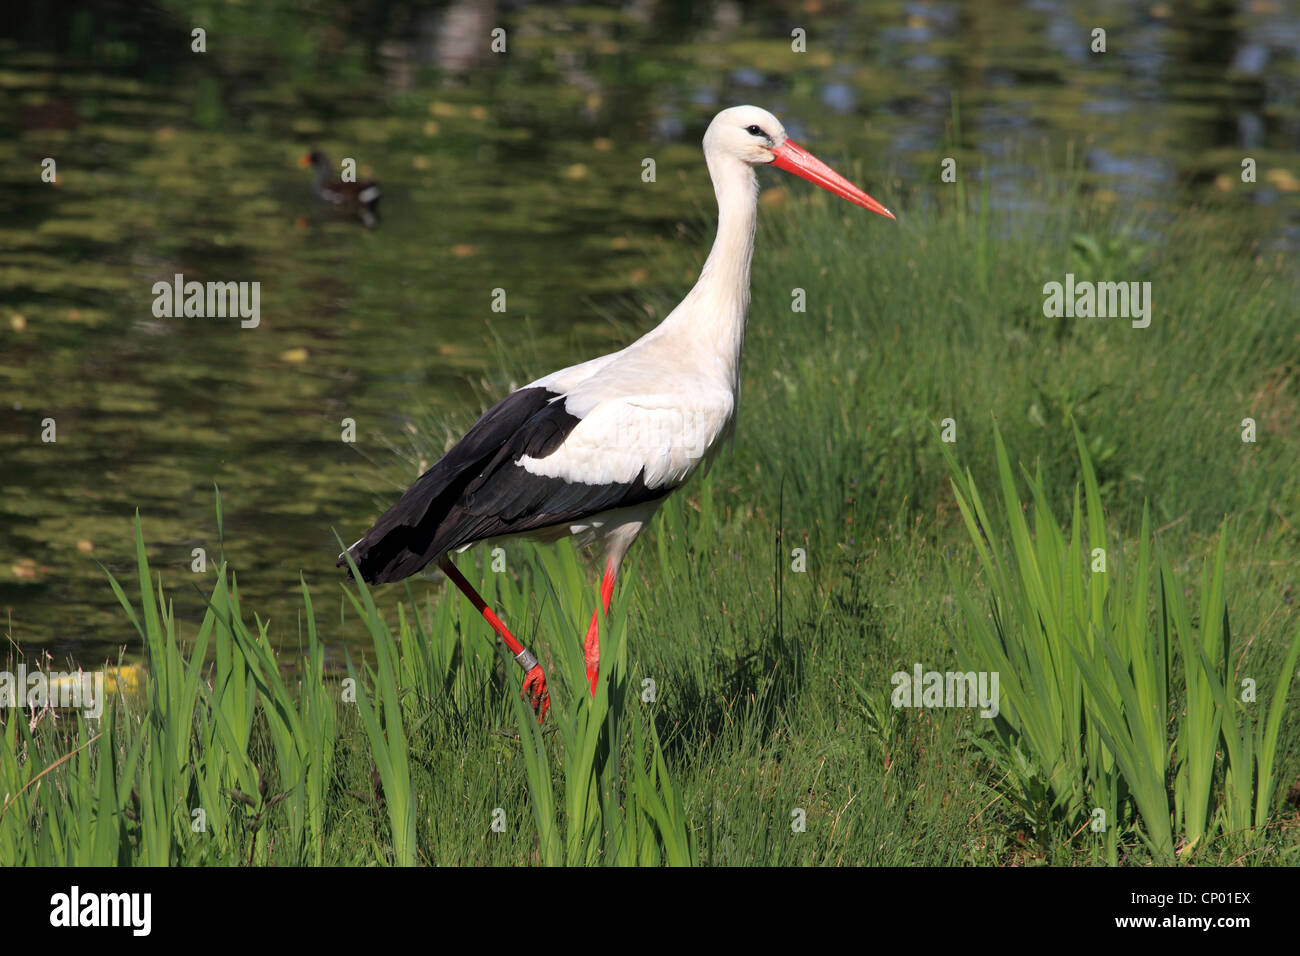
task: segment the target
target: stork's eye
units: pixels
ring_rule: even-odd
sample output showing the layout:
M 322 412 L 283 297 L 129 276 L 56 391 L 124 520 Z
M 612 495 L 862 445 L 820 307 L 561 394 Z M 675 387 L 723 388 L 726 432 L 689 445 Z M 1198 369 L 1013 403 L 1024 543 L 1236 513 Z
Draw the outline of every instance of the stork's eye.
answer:
M 770 139 L 764 131 L 758 125 L 751 125 L 746 128 L 746 132 L 755 136 L 759 136 Z

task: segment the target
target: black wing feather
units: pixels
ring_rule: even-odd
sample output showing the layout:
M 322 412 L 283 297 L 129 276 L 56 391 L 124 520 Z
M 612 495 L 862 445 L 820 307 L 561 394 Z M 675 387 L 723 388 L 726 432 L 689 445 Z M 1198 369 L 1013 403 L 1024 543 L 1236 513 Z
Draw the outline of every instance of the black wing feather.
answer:
M 560 395 L 545 388 L 534 387 L 517 390 L 493 405 L 449 451 L 413 483 L 396 503 L 381 516 L 363 538 L 349 549 L 365 581 L 373 583 L 399 579 L 413 573 L 437 555 L 432 554 L 420 561 L 449 506 L 460 497 L 465 487 L 479 475 L 507 441 L 516 436 L 529 420 Z M 400 574 L 414 560 L 419 560 L 418 565 Z M 340 555 L 339 567 L 347 566 L 346 559 Z
M 580 420 L 567 411 L 559 395 L 544 388 L 526 388 L 511 394 L 491 408 L 459 443 L 414 483 L 401 498 L 350 551 L 364 579 L 370 583 L 388 583 L 410 576 L 438 557 L 472 542 L 564 524 L 612 509 L 653 500 L 667 495 L 675 486 L 647 488 L 640 473 L 632 482 L 594 485 L 535 475 L 515 463 L 523 455 L 541 459 L 556 451 Z

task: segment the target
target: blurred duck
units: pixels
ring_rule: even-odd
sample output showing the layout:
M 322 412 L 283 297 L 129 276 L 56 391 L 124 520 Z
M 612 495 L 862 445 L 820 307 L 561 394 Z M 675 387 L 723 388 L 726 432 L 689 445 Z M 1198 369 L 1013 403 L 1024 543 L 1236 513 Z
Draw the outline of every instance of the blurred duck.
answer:
M 299 166 L 305 168 L 309 166 L 313 169 L 313 191 L 318 198 L 339 206 L 354 210 L 367 228 L 374 228 L 379 224 L 378 205 L 381 194 L 380 186 L 375 181 L 355 182 L 345 182 L 333 177 L 331 163 L 321 150 L 314 150 L 300 158 Z

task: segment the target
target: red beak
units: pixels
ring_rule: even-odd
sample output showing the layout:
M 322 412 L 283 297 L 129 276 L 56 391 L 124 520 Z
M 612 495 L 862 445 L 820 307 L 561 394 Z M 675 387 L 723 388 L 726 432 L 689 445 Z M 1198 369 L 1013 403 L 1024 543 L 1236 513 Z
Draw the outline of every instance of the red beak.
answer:
M 796 175 L 823 188 L 836 195 L 864 208 L 891 219 L 896 218 L 889 210 L 807 151 L 788 138 L 781 146 L 774 149 L 775 156 L 772 165 Z

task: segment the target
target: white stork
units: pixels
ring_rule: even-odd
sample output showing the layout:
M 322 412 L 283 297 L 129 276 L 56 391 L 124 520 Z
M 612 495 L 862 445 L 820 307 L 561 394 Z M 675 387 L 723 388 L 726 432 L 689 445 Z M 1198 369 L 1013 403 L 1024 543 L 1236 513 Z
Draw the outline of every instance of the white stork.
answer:
M 350 559 L 366 582 L 377 584 L 402 580 L 435 561 L 500 635 L 525 672 L 524 692 L 541 720 L 550 704 L 543 670 L 453 565 L 448 555 L 480 541 L 521 534 L 552 540 L 568 535 L 603 545 L 605 565 L 600 598 L 608 615 L 616 576 L 627 550 L 669 494 L 684 484 L 731 432 L 736 415 L 759 187 L 754 167 L 770 164 L 799 176 L 851 202 L 892 219 L 892 213 L 788 138 L 781 123 L 769 112 L 751 105 L 722 110 L 708 126 L 702 145 L 720 210 L 716 240 L 692 291 L 658 326 L 624 349 L 541 377 L 500 400 L 338 560 L 341 567 Z M 594 694 L 599 660 L 598 614 L 594 613 L 584 644 L 587 673 Z

